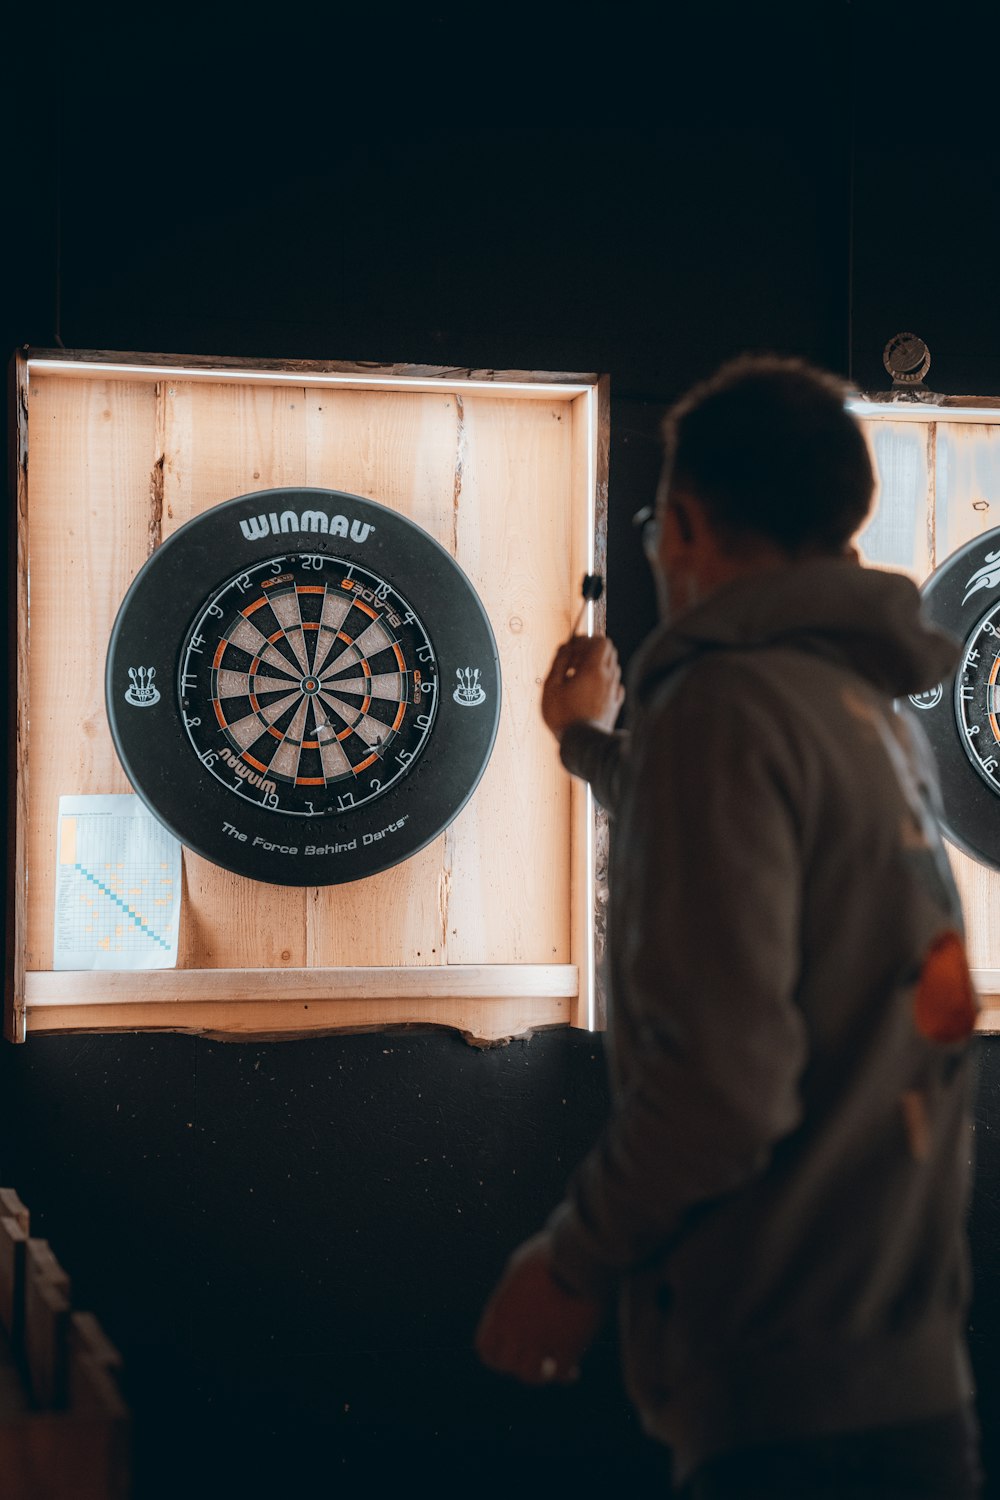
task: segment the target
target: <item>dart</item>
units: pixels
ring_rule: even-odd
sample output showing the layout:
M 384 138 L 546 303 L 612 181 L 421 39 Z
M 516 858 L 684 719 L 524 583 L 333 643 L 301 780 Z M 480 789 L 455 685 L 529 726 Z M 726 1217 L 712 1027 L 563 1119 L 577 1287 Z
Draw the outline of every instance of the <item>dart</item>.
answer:
M 602 574 L 584 574 L 581 591 L 583 602 L 572 628 L 571 635 L 575 635 L 579 627 L 588 603 L 597 602 L 603 593 L 604 582 Z
M 601 596 L 603 592 L 604 582 L 602 574 L 584 574 L 581 590 L 583 601 L 571 631 L 571 638 L 575 637 L 585 612 L 588 603 L 596 602 Z M 575 666 L 569 666 L 565 671 L 564 676 L 568 679 L 577 675 Z

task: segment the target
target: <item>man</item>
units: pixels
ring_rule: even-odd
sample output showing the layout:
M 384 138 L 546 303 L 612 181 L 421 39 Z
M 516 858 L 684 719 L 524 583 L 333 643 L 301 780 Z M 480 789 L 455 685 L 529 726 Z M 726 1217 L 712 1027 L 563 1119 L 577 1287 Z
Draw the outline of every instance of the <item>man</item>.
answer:
M 615 651 L 605 639 L 572 638 L 557 652 L 541 704 L 567 770 L 588 780 L 613 817 L 609 923 L 611 1120 L 544 1231 L 517 1250 L 483 1315 L 476 1346 L 487 1365 L 531 1383 L 570 1381 L 617 1293 L 626 1381 L 648 1432 L 672 1447 L 676 1480 L 694 1500 L 728 1497 L 967 1500 L 980 1492 L 966 1342 L 970 1057 L 976 1004 L 965 960 L 960 907 L 933 814 L 934 776 L 917 730 L 893 703 L 943 680 L 955 665 L 955 644 L 920 621 L 918 590 L 904 577 L 861 567 L 850 542 L 870 509 L 873 481 L 867 448 L 837 380 L 798 361 L 744 358 L 726 366 L 668 415 L 665 460 L 649 545 L 664 615 L 631 669 L 627 734 L 613 732 L 622 697 Z

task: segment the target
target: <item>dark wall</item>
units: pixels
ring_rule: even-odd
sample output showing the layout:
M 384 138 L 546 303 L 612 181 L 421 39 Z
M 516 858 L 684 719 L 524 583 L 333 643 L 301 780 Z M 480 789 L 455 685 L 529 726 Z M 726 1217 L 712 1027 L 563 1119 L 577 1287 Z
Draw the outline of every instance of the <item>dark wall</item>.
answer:
M 831 2 L 761 21 L 752 8 L 646 32 L 589 3 L 553 18 L 492 11 L 485 37 L 456 6 L 347 18 L 337 12 L 168 14 L 139 32 L 133 12 L 28 15 L 13 94 L 18 187 L 8 198 L 20 267 L 1 314 L 7 344 L 607 371 L 613 392 L 608 624 L 626 661 L 653 620 L 653 597 L 629 518 L 652 494 L 663 405 L 728 354 L 760 347 L 808 356 L 874 389 L 887 385 L 880 352 L 893 333 L 910 328 L 929 341 L 937 390 L 1000 392 L 996 310 L 997 182 L 989 144 L 987 44 L 924 36 Z M 74 1279 L 77 1303 L 93 1307 L 124 1351 L 137 1426 L 138 1495 L 371 1493 L 417 1469 L 448 1493 L 557 1475 L 586 1495 L 614 1480 L 662 1494 L 666 1461 L 639 1433 L 620 1387 L 610 1329 L 573 1391 L 524 1393 L 480 1371 L 470 1352 L 475 1317 L 508 1250 L 549 1212 L 573 1163 L 598 1133 L 606 1104 L 601 1038 L 559 1031 L 479 1052 L 443 1031 L 259 1045 L 174 1036 L 65 1036 L 0 1047 L 0 1178 L 16 1185 Z M 973 1340 L 988 1427 L 1000 1392 L 993 1254 L 997 1233 L 999 1051 L 982 1040 Z

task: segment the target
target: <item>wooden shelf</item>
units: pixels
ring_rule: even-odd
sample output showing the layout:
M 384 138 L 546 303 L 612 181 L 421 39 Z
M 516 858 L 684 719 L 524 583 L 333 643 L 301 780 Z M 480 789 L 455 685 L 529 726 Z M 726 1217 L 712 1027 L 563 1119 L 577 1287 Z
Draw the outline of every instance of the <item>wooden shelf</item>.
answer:
M 523 965 L 301 968 L 273 969 L 169 969 L 150 971 L 28 971 L 24 991 L 28 1005 L 38 1007 L 77 1003 L 126 1004 L 136 1000 L 189 1003 L 224 999 L 249 1004 L 277 1001 L 416 999 L 423 997 L 466 1000 L 493 997 L 575 998 L 578 992 L 578 972 L 575 965 Z
M 450 1026 L 474 1042 L 493 1042 L 569 1021 L 579 990 L 576 965 L 548 965 L 487 965 L 288 969 L 201 969 L 145 971 L 29 972 L 24 976 L 28 1031 L 134 1029 L 163 1029 L 254 1037 L 426 1025 Z

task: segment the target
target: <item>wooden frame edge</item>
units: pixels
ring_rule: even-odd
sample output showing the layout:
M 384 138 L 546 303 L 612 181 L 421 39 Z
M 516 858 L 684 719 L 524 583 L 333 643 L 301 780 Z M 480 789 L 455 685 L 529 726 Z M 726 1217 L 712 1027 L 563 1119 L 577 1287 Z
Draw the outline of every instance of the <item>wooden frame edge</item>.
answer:
M 464 367 L 354 361 L 333 361 L 151 353 L 130 351 L 50 349 L 30 347 L 24 350 L 26 360 L 86 365 L 91 367 L 118 366 L 153 369 L 182 369 L 192 374 L 259 373 L 263 376 L 294 377 L 298 375 L 320 377 L 390 378 L 438 383 L 457 382 L 513 383 L 531 385 L 597 386 L 601 378 L 596 372 L 562 372 L 479 369 Z
M 608 812 L 594 802 L 594 904 L 593 919 L 594 975 L 593 1030 L 606 1030 L 608 1018 L 608 997 L 606 992 L 605 961 L 609 899 L 610 820 Z M 602 375 L 597 382 L 597 439 L 594 524 L 595 570 L 607 580 L 607 548 L 610 476 L 611 414 L 610 376 Z M 603 634 L 607 628 L 607 592 L 604 588 L 594 624 Z
M 600 886 L 602 832 L 606 835 L 606 815 L 598 807 L 588 786 L 574 778 L 571 783 L 571 872 L 570 927 L 571 958 L 579 970 L 579 988 L 571 1017 L 572 1026 L 591 1031 L 603 1029 L 605 1008 L 601 988 L 601 960 L 604 945 L 599 943 L 599 927 L 606 909 L 606 892 Z M 573 404 L 574 440 L 573 462 L 574 488 L 587 485 L 587 509 L 581 533 L 574 530 L 573 566 L 606 578 L 608 489 L 610 440 L 610 377 L 601 375 L 589 392 L 581 394 Z M 606 631 L 606 589 L 591 607 L 590 627 L 596 635 Z
M 8 709 L 6 813 L 8 854 L 4 944 L 4 1037 L 17 1044 L 26 1040 L 26 1021 L 24 1005 L 24 944 L 26 928 L 25 849 L 25 824 L 27 813 L 27 759 L 24 730 L 28 721 L 27 686 L 27 646 L 28 616 L 26 552 L 28 439 L 28 363 L 25 349 L 14 351 L 8 369 L 8 532 L 7 537 Z

